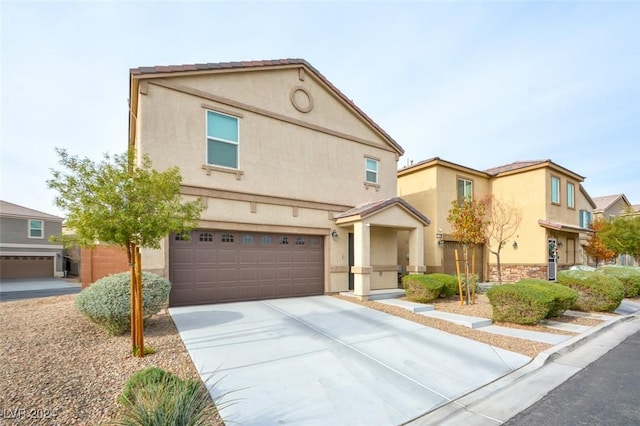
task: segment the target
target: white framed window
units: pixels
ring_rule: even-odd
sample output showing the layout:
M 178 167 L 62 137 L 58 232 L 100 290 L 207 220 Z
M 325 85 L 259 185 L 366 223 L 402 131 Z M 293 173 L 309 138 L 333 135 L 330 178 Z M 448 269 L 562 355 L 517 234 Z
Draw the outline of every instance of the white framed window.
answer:
M 365 182 L 373 184 L 378 184 L 378 168 L 379 162 L 377 159 L 369 158 L 365 158 Z
M 29 219 L 28 222 L 28 237 L 31 238 L 44 239 L 44 222 L 41 220 L 33 220 Z
M 580 227 L 586 228 L 590 228 L 589 227 L 592 221 L 592 214 L 590 211 L 586 210 L 580 210 L 580 214 L 579 219 Z
M 239 119 L 235 117 L 207 110 L 206 113 L 206 139 L 207 137 L 206 158 L 207 164 L 210 165 L 238 169 L 239 133 Z
M 473 197 L 473 182 L 474 181 L 462 178 L 457 178 L 457 200 L 459 205 L 462 205 L 463 202 L 471 200 Z
M 567 207 L 572 209 L 575 208 L 575 185 L 572 183 L 567 183 Z
M 555 176 L 551 176 L 551 203 L 554 204 L 560 204 L 560 180 L 559 178 Z

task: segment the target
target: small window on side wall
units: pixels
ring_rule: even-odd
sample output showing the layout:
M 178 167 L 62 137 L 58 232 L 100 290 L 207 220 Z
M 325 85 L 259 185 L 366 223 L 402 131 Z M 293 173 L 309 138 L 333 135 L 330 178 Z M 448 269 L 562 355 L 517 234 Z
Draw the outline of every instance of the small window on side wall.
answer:
M 42 220 L 30 220 L 28 221 L 29 225 L 29 232 L 28 237 L 31 238 L 36 238 L 40 239 L 44 238 L 44 224 Z
M 365 182 L 373 184 L 378 184 L 378 169 L 379 161 L 375 159 L 369 158 L 365 158 Z

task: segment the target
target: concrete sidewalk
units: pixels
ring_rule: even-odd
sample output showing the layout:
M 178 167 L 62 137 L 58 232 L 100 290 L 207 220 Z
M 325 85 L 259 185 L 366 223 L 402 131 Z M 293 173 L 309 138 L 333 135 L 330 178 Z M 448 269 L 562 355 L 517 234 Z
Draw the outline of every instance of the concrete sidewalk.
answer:
M 212 305 L 171 308 L 170 312 L 194 363 L 214 398 L 232 392 L 221 400 L 237 402 L 221 411 L 226 422 L 237 424 L 402 424 L 487 384 L 529 363 L 531 358 L 472 340 L 450 334 L 372 309 L 329 296 L 310 297 Z M 218 378 L 221 382 L 213 387 Z

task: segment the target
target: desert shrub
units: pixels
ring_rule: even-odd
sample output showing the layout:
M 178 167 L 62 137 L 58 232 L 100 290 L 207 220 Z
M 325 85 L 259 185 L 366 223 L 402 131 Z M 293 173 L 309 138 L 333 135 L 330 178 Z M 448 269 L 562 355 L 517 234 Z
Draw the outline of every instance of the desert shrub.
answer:
M 583 271 L 562 271 L 558 273 L 558 283 L 578 291 L 578 298 L 575 304 L 575 309 L 582 311 L 597 311 L 602 312 L 613 311 L 617 308 L 624 297 L 624 287 L 621 281 L 614 277 L 603 273 Z
M 518 284 L 526 285 L 533 288 L 537 291 L 548 292 L 553 298 L 553 302 L 545 318 L 555 317 L 560 315 L 565 311 L 573 308 L 578 297 L 578 292 L 570 288 L 557 283 L 539 279 L 526 279 L 518 282 Z
M 530 285 L 515 283 L 517 284 L 507 284 L 495 286 L 488 290 L 487 295 L 493 309 L 493 313 L 492 317 L 494 321 L 501 321 L 519 324 L 537 324 L 547 316 L 554 303 L 554 299 L 550 292 L 542 291 Z
M 75 307 L 90 320 L 105 330 L 109 335 L 117 335 L 126 332 L 130 326 L 130 272 L 106 276 L 80 292 L 75 299 Z M 158 312 L 166 304 L 171 286 L 169 281 L 155 274 L 143 271 L 142 278 L 143 316 L 145 320 Z
M 456 277 L 451 275 L 436 273 L 432 274 L 428 274 L 427 276 L 440 282 L 444 285 L 443 286 L 440 296 L 446 297 L 455 296 L 459 291 L 458 281 Z
M 470 293 L 477 293 L 478 288 L 477 288 L 479 281 L 479 274 L 468 274 L 469 284 L 469 289 Z M 467 274 L 461 272 L 460 276 L 462 284 L 462 296 L 466 296 L 467 291 L 466 282 L 467 278 Z M 455 275 L 456 283 L 456 294 L 460 293 L 457 285 L 458 275 Z M 474 278 L 475 280 L 475 285 L 474 282 Z
M 640 270 L 633 267 L 611 266 L 606 266 L 598 269 L 599 272 L 616 277 L 617 279 L 621 281 L 624 287 L 625 297 L 637 297 L 640 293 Z
M 436 299 L 441 293 L 444 285 L 440 280 L 432 278 L 428 275 L 414 274 L 403 276 L 402 282 L 408 299 L 420 303 L 429 303 Z
M 137 372 L 126 382 L 124 391 L 118 398 L 124 408 L 122 416 L 115 424 L 122 425 L 160 426 L 169 425 L 201 425 L 208 424 L 208 419 L 205 418 L 210 397 L 205 387 L 199 380 L 181 379 L 172 373 L 154 367 L 150 367 Z

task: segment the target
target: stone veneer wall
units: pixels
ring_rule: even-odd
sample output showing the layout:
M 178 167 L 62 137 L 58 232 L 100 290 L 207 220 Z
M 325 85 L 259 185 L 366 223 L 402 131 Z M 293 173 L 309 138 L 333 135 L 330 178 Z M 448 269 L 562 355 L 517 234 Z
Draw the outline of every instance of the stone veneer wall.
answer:
M 509 264 L 501 264 L 502 274 L 502 283 L 512 282 L 516 282 L 522 279 L 531 278 L 547 279 L 547 264 L 539 265 L 531 265 Z M 489 264 L 489 281 L 498 283 L 498 269 L 496 264 Z

